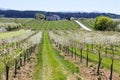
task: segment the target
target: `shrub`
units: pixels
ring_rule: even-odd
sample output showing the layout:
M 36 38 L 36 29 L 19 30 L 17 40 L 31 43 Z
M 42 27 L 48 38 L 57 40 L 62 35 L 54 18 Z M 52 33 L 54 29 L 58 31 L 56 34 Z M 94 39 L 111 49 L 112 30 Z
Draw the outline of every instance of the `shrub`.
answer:
M 37 12 L 34 16 L 36 20 L 44 20 L 45 19 L 45 15 L 38 13 Z
M 98 16 L 95 21 L 94 27 L 96 30 L 100 30 L 102 31 L 109 30 L 107 31 L 111 30 L 115 30 L 116 27 L 115 26 L 113 20 L 108 17 L 104 16 Z

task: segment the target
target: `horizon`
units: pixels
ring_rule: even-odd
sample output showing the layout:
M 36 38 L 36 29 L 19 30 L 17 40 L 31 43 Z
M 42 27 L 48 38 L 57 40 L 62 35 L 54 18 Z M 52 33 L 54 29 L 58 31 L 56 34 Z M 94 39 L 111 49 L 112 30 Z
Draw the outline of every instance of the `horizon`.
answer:
M 38 11 L 51 12 L 55 12 L 68 13 L 108 13 L 113 14 L 120 15 L 120 14 L 108 12 L 104 12 L 94 11 L 89 12 L 85 11 L 50 11 L 40 10 L 15 10 L 17 11 Z M 0 10 L 6 10 L 4 11 L 9 10 L 14 10 L 16 9 L 10 9 L 0 8 Z
M 0 8 L 14 10 L 18 10 L 23 11 L 27 10 L 30 11 L 28 10 L 33 11 L 44 11 L 49 12 L 47 11 L 52 12 L 93 12 L 106 13 L 110 13 L 119 14 L 120 16 L 120 10 L 118 10 L 118 7 L 120 7 L 119 2 L 120 4 L 120 1 L 119 0 L 113 1 L 114 0 L 107 1 L 109 0 L 104 1 L 104 0 L 99 1 L 97 0 L 93 0 L 88 2 L 87 0 L 81 1 L 83 0 L 77 1 L 62 1 L 64 0 L 58 1 L 54 0 L 50 1 L 49 0 L 39 1 L 33 1 L 31 0 L 27 1 L 29 0 L 22 1 L 24 0 L 19 1 L 15 0 L 17 1 L 13 1 L 1 0 L 0 7 Z

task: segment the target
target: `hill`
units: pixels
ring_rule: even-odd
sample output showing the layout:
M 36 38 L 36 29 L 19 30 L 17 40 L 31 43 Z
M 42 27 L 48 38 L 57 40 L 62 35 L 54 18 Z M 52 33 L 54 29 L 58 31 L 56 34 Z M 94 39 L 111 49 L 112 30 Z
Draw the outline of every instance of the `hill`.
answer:
M 50 16 L 54 14 L 59 15 L 62 19 L 67 18 L 73 17 L 80 18 L 95 18 L 97 16 L 102 15 L 107 16 L 113 18 L 120 18 L 120 15 L 117 14 L 107 13 L 91 12 L 87 13 L 89 12 L 53 12 L 39 11 L 29 11 L 25 10 L 27 11 L 12 10 L 6 10 L 0 9 L 0 17 L 16 18 L 33 18 L 36 12 L 37 13 L 41 13 L 47 16 Z

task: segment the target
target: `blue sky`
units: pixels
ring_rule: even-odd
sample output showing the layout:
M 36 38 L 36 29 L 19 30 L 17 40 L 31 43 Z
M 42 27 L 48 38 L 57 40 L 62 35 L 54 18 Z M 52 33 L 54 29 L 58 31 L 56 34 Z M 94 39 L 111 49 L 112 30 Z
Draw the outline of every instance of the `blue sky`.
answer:
M 120 14 L 120 0 L 0 0 L 0 8 L 14 9 L 17 10 L 36 10 L 51 11 L 76 11 L 91 12 L 109 12 L 113 13 Z

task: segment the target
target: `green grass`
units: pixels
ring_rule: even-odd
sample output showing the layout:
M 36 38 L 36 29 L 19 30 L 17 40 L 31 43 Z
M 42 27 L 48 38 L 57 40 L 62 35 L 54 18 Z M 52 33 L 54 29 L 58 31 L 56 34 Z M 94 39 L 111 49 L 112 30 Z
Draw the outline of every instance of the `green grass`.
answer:
M 33 18 L 17 18 L 16 22 L 19 23 L 25 24 L 33 20 Z
M 94 29 L 94 19 L 80 19 L 77 21 L 79 21 L 85 25 L 86 26 L 92 29 Z
M 57 50 L 55 50 L 56 54 L 53 55 L 55 59 L 59 62 L 60 62 L 62 68 L 63 67 L 69 72 L 66 74 L 77 73 L 79 72 L 79 68 L 75 66 L 71 61 L 70 63 L 67 59 L 66 61 L 63 56 L 61 56 L 59 51 Z
M 36 67 L 38 67 L 37 69 L 38 69 L 37 71 L 36 68 L 35 69 L 35 73 L 34 74 L 35 76 L 34 75 L 33 80 L 38 80 L 42 79 L 49 80 L 57 80 L 58 79 L 65 80 L 65 77 L 61 70 L 60 66 L 59 68 L 59 63 L 56 61 L 52 55 L 53 52 L 54 54 L 54 51 L 51 46 L 48 38 L 46 33 L 43 34 L 42 44 L 41 42 L 42 47 L 41 45 L 41 50 L 39 54 L 38 52 L 38 58 L 39 56 L 38 61 Z M 43 71 L 40 71 L 41 70 Z
M 0 18 L 0 22 L 14 22 L 16 20 L 13 18 Z
M 32 18 L 0 18 L 0 22 L 14 22 L 21 23 L 25 23 L 30 21 L 34 19 Z
M 31 30 L 17 30 L 19 31 L 14 31 L 8 32 L 0 33 L 0 39 L 4 39 L 14 37 L 22 35 L 30 31 Z
M 38 49 L 39 50 L 37 56 L 37 65 L 35 67 L 35 73 L 33 75 L 33 80 L 41 79 L 42 77 L 42 72 L 43 64 L 43 60 L 42 56 L 43 48 L 44 44 L 42 43 L 40 43 Z M 43 38 L 42 41 L 43 43 Z
M 28 23 L 26 23 L 26 25 L 29 29 L 30 28 L 38 30 L 44 30 L 48 29 L 46 30 L 57 29 L 61 29 L 65 30 L 70 29 L 76 29 L 80 27 L 73 21 L 64 20 L 56 21 L 40 21 L 36 20 L 32 20 Z
M 5 70 L 5 65 L 4 64 L 0 62 L 0 75 L 2 75 L 2 74 Z M 2 77 L 1 79 L 2 76 L 0 76 L 0 80 L 2 80 Z
M 39 80 L 43 79 L 48 80 L 66 80 L 68 75 L 72 74 L 76 72 L 79 72 L 79 69 L 77 67 L 76 68 L 74 64 L 66 60 L 63 60 L 65 59 L 61 56 L 60 55 L 58 51 L 52 47 L 52 45 L 50 41 L 47 33 L 45 32 L 44 31 L 42 41 L 40 45 L 40 49 L 38 54 L 37 57 L 38 55 L 37 59 L 38 59 L 37 63 L 35 67 L 35 71 L 33 75 L 33 80 Z

